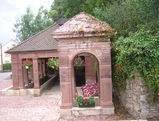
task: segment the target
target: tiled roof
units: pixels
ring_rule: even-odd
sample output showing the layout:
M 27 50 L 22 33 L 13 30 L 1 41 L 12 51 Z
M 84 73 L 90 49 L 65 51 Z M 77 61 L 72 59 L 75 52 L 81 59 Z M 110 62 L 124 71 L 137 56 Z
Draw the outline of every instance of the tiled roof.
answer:
M 116 31 L 110 27 L 107 23 L 103 22 L 100 20 L 86 13 L 82 12 L 76 15 L 61 26 L 53 32 L 54 37 L 56 38 L 55 36 L 72 35 L 76 35 L 81 33 L 88 34 L 93 34 L 104 33 L 102 34 L 106 33 L 110 35 L 112 35 L 116 34 Z
M 19 44 L 15 47 L 7 51 L 7 53 L 20 52 L 36 51 L 45 50 L 54 50 L 58 48 L 58 42 L 54 39 L 53 39 L 52 35 L 51 35 L 53 31 L 57 29 L 60 26 L 56 24 L 57 25 L 53 25 L 42 31 L 36 34 L 24 41 Z

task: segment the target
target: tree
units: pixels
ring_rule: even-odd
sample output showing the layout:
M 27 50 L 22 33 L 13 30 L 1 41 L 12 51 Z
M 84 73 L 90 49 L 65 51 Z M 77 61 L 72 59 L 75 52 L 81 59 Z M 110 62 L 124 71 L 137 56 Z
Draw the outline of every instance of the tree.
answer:
M 145 26 L 145 29 L 151 30 L 153 32 L 157 32 L 159 29 L 159 13 L 159 1 L 157 0 L 123 0 L 119 2 L 114 2 L 108 6 L 103 7 L 105 8 L 101 8 L 99 7 L 94 9 L 95 16 L 104 21 L 108 22 L 111 26 L 117 30 L 118 34 L 118 36 L 129 36 L 129 32 L 134 32 L 138 30 L 138 26 Z
M 18 19 L 17 20 L 15 24 L 14 32 L 16 32 L 17 36 L 17 38 L 21 41 L 25 40 L 26 39 L 44 29 L 52 24 L 54 23 L 52 22 L 62 17 L 70 18 L 80 12 L 84 11 L 90 14 L 94 15 L 95 11 L 94 12 L 94 8 L 98 8 L 97 7 L 102 9 L 106 6 L 110 4 L 116 0 L 106 0 L 108 1 L 102 0 L 63 0 L 54 0 L 51 6 L 51 9 L 49 10 L 45 10 L 41 7 L 38 12 L 36 16 L 32 13 L 30 8 L 27 8 L 26 13 Z M 122 0 L 117 0 L 120 1 Z
M 15 26 L 14 24 L 15 27 L 14 32 L 16 32 L 18 40 L 19 39 L 20 40 L 24 40 L 31 36 L 32 35 L 32 31 L 31 31 L 33 27 L 32 25 L 33 23 L 34 16 L 31 12 L 29 7 L 28 9 L 27 7 L 26 14 L 25 14 L 20 18 L 22 19 L 17 19 Z
M 50 13 L 50 17 L 54 20 L 55 20 L 62 17 L 70 18 L 79 13 L 79 12 L 83 12 L 83 11 L 88 13 L 94 15 L 94 8 L 98 7 L 99 8 L 103 8 L 103 7 L 108 5 L 114 1 L 116 0 L 106 0 L 108 1 L 104 0 L 54 0 L 54 1 L 51 7 Z
M 27 14 L 25 14 L 18 19 L 17 20 L 14 26 L 15 26 L 14 31 L 15 33 L 16 31 L 17 37 L 20 41 L 24 41 L 25 40 L 31 36 L 35 35 L 35 34 L 44 29 L 54 23 L 52 21 L 48 16 L 48 12 L 47 10 L 43 10 L 43 7 L 42 7 L 40 8 L 39 9 L 37 15 L 35 15 L 32 13 L 30 8 L 27 8 L 26 13 Z
M 146 30 L 147 29 L 154 33 L 159 30 L 159 1 L 157 0 L 72 0 L 54 0 L 54 1 L 51 6 L 51 10 L 43 10 L 43 8 L 40 8 L 38 13 L 37 15 L 33 15 L 30 10 L 31 9 L 27 9 L 27 12 L 19 19 L 17 21 L 15 25 L 15 32 L 17 33 L 17 37 L 21 40 L 23 40 L 33 35 L 47 27 L 52 24 L 52 21 L 56 21 L 58 19 L 62 17 L 70 18 L 82 11 L 84 11 L 108 23 L 114 28 L 117 30 L 118 34 L 116 37 L 124 36 L 125 37 L 129 36 L 129 32 L 134 32 L 138 30 L 138 26 L 144 26 Z

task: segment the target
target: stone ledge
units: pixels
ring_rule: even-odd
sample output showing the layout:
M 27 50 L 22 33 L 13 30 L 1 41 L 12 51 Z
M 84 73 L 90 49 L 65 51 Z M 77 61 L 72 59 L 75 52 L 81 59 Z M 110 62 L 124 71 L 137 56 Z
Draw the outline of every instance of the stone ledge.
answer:
M 82 116 L 95 115 L 104 114 L 109 115 L 114 114 L 114 107 L 103 108 L 99 106 L 95 106 L 97 107 L 89 108 L 83 108 L 75 107 L 71 109 L 71 112 L 73 116 Z
M 55 75 L 46 82 L 42 85 L 41 85 L 40 89 L 36 89 L 32 88 L 28 89 L 17 89 L 19 90 L 9 89 L 12 87 L 7 88 L 3 90 L 0 90 L 0 95 L 7 96 L 23 96 L 27 95 L 40 96 L 43 91 L 48 87 L 51 82 L 53 78 L 55 78 L 56 75 Z
M 4 92 L 3 91 L 3 95 L 8 96 L 22 96 L 29 95 L 40 96 L 41 92 L 40 94 L 40 89 L 23 89 L 15 90 L 12 89 L 8 90 Z

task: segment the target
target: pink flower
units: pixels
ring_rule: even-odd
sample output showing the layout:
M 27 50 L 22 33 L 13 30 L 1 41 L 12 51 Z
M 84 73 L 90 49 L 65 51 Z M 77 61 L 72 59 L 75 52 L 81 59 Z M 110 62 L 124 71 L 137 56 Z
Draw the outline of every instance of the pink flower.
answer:
M 87 102 L 90 100 L 87 98 L 83 99 Z

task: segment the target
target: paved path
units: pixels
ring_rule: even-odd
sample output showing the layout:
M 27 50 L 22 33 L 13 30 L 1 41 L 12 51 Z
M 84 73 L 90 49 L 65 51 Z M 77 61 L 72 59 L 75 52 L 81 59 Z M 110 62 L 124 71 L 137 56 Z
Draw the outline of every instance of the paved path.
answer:
M 3 72 L 1 73 L 0 74 L 0 91 L 4 90 L 8 88 L 11 88 L 12 86 L 11 73 L 12 72 Z
M 11 79 L 9 80 L 5 80 L 1 82 L 0 83 L 0 91 L 4 91 L 8 89 L 13 87 L 12 80 Z
M 59 117 L 59 106 L 58 104 L 60 99 L 60 95 L 59 86 L 57 85 L 50 89 L 50 93 L 49 94 L 47 89 L 42 95 L 43 96 L 38 97 L 28 96 L 0 96 L 0 121 L 56 121 Z M 51 91 L 56 90 L 56 93 L 55 93 Z
M 0 121 L 104 121 L 121 120 L 130 119 L 127 115 L 123 114 L 117 115 L 109 115 L 111 116 L 103 115 L 92 116 L 74 117 L 60 118 L 59 109 L 60 94 L 60 90 L 59 85 L 58 86 L 57 84 L 52 87 L 51 86 L 46 90 L 44 92 L 40 97 L 26 96 L 0 96 Z
M 44 95 L 39 97 L 25 96 L 1 96 L 0 99 L 0 121 L 56 121 L 59 117 L 58 109 L 59 111 L 58 103 L 59 99 L 53 97 L 55 96 L 51 95 L 48 95 L 46 96 Z
M 11 72 L 1 72 L 0 75 L 0 82 L 4 81 L 2 80 L 10 79 Z

